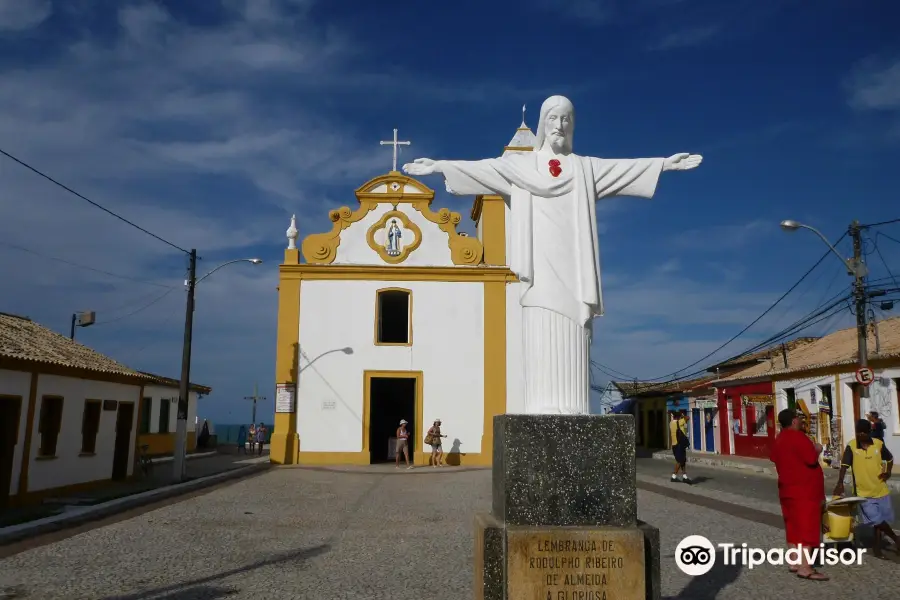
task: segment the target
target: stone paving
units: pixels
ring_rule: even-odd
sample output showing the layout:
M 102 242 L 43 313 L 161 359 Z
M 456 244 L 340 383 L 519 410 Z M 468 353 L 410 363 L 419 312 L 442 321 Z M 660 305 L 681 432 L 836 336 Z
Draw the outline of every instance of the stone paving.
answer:
M 276 469 L 223 488 L 45 546 L 29 550 L 0 561 L 0 592 L 35 599 L 129 600 L 215 598 L 415 599 L 468 600 L 472 599 L 472 514 L 490 508 L 490 470 L 440 472 L 432 469 L 370 472 L 296 469 Z M 701 534 L 716 542 L 733 541 L 766 547 L 780 547 L 784 533 L 775 527 L 657 493 L 640 490 L 639 517 L 661 528 L 664 596 L 691 599 L 715 598 L 728 599 L 791 597 L 795 600 L 847 597 L 895 598 L 900 575 L 900 563 L 867 558 L 860 567 L 829 567 L 830 583 L 803 581 L 778 567 L 736 568 L 718 566 L 708 575 L 691 580 L 674 566 L 674 546 L 688 534 Z M 704 483 L 693 487 L 670 486 L 701 498 Z M 774 484 L 769 477 L 743 483 L 756 489 Z M 641 466 L 641 477 L 655 476 Z M 743 507 L 727 504 L 739 512 Z

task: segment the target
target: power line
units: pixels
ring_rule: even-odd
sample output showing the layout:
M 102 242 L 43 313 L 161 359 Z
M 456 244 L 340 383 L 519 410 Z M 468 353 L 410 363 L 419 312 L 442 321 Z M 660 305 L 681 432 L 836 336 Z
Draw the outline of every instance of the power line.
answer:
M 645 381 L 657 381 L 668 378 L 697 365 L 711 357 L 745 333 L 775 308 L 809 276 L 832 252 L 829 248 L 822 256 L 798 281 L 760 315 L 740 331 L 714 350 L 701 358 L 677 371 L 665 376 L 644 380 Z M 846 231 L 835 243 L 835 246 L 841 242 L 846 235 Z
M 890 224 L 896 223 L 900 222 L 900 218 L 896 219 L 894 219 L 886 221 L 875 223 L 862 225 L 861 227 L 863 228 L 867 228 L 880 226 Z
M 157 339 L 151 339 L 146 343 L 128 356 L 128 362 L 135 361 L 140 354 L 149 347 L 161 341 Z M 181 307 L 176 307 L 155 329 L 160 330 L 179 312 Z
M 95 323 L 94 326 L 108 324 L 120 321 L 139 313 L 160 301 L 171 293 L 175 288 L 173 287 L 151 301 L 132 312 L 116 318 L 105 321 Z
M 900 240 L 899 240 L 879 231 L 879 232 L 876 233 L 876 237 L 880 236 L 892 241 L 898 244 L 900 244 Z
M 884 265 L 890 277 L 894 284 L 900 286 L 897 281 L 888 264 L 881 253 L 877 243 L 877 233 L 876 235 L 876 239 L 873 243 L 875 251 L 880 259 Z
M 0 153 L 10 159 L 33 172 L 88 203 L 127 224 L 160 241 L 188 255 L 188 251 L 140 226 L 95 202 L 39 170 L 0 148 Z
M 46 259 L 62 263 L 71 266 L 91 271 L 112 277 L 169 289 L 174 286 L 171 286 L 147 280 L 132 277 L 111 272 L 70 261 L 60 258 L 40 253 L 26 247 L 0 240 L 0 245 L 2 245 Z
M 623 378 L 629 380 L 636 379 L 632 376 L 624 373 L 613 368 L 598 362 L 593 359 L 590 359 L 590 364 L 606 375 L 615 379 L 619 379 Z
M 753 353 L 763 348 L 771 346 L 784 340 L 844 311 L 849 310 L 848 306 L 841 306 L 849 297 L 844 297 L 833 303 L 828 307 L 800 320 L 792 326 L 748 349 L 741 353 L 722 362 L 732 361 Z M 642 386 L 639 391 L 643 393 L 657 389 L 661 389 L 672 384 L 691 379 L 708 371 L 708 369 L 701 369 L 674 379 L 650 385 Z

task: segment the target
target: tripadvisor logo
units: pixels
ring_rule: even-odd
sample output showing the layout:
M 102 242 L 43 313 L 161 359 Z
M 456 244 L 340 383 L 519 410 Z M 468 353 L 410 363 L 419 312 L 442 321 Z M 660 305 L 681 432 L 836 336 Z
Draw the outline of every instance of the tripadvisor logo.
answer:
M 791 549 L 775 548 L 767 550 L 759 548 L 751 548 L 745 543 L 738 545 L 731 543 L 720 543 L 716 545 L 703 536 L 693 535 L 685 538 L 676 546 L 675 557 L 676 564 L 683 573 L 694 577 L 706 574 L 714 567 L 717 559 L 717 547 L 721 552 L 722 563 L 727 566 L 736 565 L 745 566 L 749 569 L 765 564 L 779 566 L 784 565 L 799 566 L 804 558 L 808 565 L 820 563 L 828 566 L 843 565 L 861 565 L 865 549 L 847 549 L 827 548 L 822 543 L 817 547 L 789 548 Z

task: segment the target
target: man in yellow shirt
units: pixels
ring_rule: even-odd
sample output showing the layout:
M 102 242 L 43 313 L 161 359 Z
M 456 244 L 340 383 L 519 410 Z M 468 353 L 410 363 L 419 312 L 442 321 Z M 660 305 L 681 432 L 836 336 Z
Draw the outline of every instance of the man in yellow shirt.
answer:
M 867 419 L 860 419 L 856 426 L 856 439 L 850 442 L 844 452 L 837 484 L 833 495 L 840 496 L 844 491 L 843 479 L 849 467 L 852 471 L 855 495 L 866 499 L 860 506 L 861 519 L 864 524 L 873 526 L 875 533 L 873 553 L 876 557 L 881 557 L 882 534 L 888 536 L 894 543 L 896 551 L 900 552 L 900 541 L 891 526 L 895 518 L 890 496 L 890 491 L 886 482 L 891 476 L 893 457 L 881 440 L 871 437 L 872 425 Z
M 679 413 L 672 413 L 669 428 L 669 433 L 670 443 L 676 463 L 671 479 L 673 482 L 678 481 L 678 473 L 682 473 L 681 481 L 690 485 L 691 482 L 686 472 L 686 456 L 689 443 L 687 436 L 687 420 L 685 412 L 682 411 L 679 417 Z

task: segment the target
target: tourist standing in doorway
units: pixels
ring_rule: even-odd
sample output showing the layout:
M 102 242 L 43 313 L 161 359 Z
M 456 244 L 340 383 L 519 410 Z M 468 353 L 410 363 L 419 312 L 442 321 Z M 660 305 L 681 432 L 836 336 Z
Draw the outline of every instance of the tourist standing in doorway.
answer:
M 870 421 L 863 419 L 858 421 L 856 429 L 857 435 L 846 447 L 843 455 L 837 484 L 834 489 L 834 495 L 838 496 L 843 495 L 844 489 L 843 480 L 848 468 L 852 469 L 855 495 L 867 499 L 859 506 L 863 524 L 873 526 L 875 533 L 873 555 L 882 558 L 882 536 L 887 536 L 894 542 L 896 551 L 900 552 L 900 540 L 891 527 L 895 517 L 887 481 L 892 476 L 893 456 L 881 440 L 872 438 L 872 425 Z
M 408 446 L 409 432 L 406 427 L 408 423 L 405 419 L 400 421 L 400 424 L 396 432 L 397 443 L 396 448 L 396 468 L 400 468 L 400 457 L 402 453 L 406 463 L 407 469 L 411 469 Z
M 248 430 L 248 437 L 247 441 L 249 446 L 249 450 L 251 454 L 255 452 L 256 438 L 256 427 L 254 423 L 251 423 Z
M 442 438 L 447 437 L 441 433 L 441 420 L 437 419 L 429 430 L 426 437 L 425 443 L 431 445 L 432 449 L 432 456 L 431 458 L 433 467 L 443 467 L 442 459 L 443 455 L 442 444 Z
M 260 423 L 256 430 L 256 441 L 258 445 L 258 454 L 261 456 L 263 452 L 266 436 L 267 431 L 263 423 Z
M 824 503 L 824 474 L 819 462 L 822 445 L 813 442 L 802 430 L 801 419 L 794 409 L 786 409 L 779 412 L 778 419 L 781 429 L 774 442 L 769 459 L 776 464 L 779 496 L 785 527 L 787 545 L 800 547 L 800 563 L 797 568 L 792 566 L 788 569 L 801 578 L 818 581 L 827 581 L 829 577 L 817 571 L 805 558 L 804 549 L 811 551 L 820 545 Z

